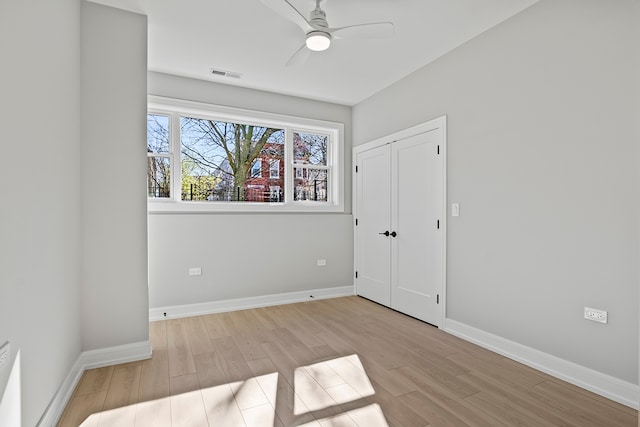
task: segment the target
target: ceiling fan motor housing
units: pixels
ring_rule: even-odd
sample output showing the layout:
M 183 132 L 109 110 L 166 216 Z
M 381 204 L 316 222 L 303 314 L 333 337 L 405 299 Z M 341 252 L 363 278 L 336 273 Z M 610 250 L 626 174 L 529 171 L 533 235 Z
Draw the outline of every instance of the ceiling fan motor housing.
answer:
M 318 2 L 315 9 L 311 11 L 310 15 L 310 19 L 309 23 L 314 27 L 320 29 L 328 29 L 328 23 L 326 19 L 326 14 L 320 7 Z

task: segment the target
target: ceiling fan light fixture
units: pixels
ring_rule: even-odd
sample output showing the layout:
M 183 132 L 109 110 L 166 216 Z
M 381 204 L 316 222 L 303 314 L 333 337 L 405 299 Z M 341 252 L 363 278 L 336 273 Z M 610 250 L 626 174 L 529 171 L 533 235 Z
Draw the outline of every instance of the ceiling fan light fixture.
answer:
M 329 48 L 331 41 L 331 37 L 329 33 L 321 31 L 313 31 L 308 33 L 306 39 L 306 44 L 307 48 L 313 51 L 323 51 Z

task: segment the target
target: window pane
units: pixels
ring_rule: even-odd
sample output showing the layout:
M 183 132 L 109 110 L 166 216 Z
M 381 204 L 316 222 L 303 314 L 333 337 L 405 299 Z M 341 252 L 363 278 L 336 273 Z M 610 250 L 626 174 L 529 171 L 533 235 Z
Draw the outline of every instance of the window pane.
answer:
M 294 185 L 295 189 L 294 196 L 294 201 L 316 201 L 327 202 L 327 170 L 320 169 L 294 168 Z
M 269 174 L 270 178 L 279 178 L 280 176 L 280 160 L 275 160 L 271 159 L 269 165 L 270 165 Z
M 262 175 L 262 159 L 259 158 L 254 160 L 251 171 L 251 177 L 254 178 L 260 178 Z
M 148 156 L 148 171 L 147 175 L 148 197 L 153 198 L 170 198 L 170 160 L 168 157 L 152 156 Z
M 294 156 L 294 163 L 301 164 L 321 165 L 326 167 L 327 163 L 327 152 L 329 137 L 326 135 L 309 133 L 293 132 Z
M 275 201 L 284 201 L 284 173 L 272 179 L 269 172 L 262 169 L 274 161 L 284 162 L 284 133 L 282 129 L 188 117 L 181 117 L 182 200 L 258 202 L 274 202 L 274 193 L 279 193 Z M 279 187 L 279 191 L 273 191 L 270 187 Z
M 170 153 L 169 136 L 169 118 L 168 116 L 153 114 L 148 114 L 147 137 L 148 153 Z

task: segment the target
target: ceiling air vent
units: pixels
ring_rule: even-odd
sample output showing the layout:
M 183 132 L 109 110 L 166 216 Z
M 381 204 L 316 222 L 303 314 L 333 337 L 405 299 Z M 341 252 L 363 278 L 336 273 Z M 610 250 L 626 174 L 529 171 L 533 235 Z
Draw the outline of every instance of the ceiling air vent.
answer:
M 211 74 L 217 76 L 234 78 L 238 79 L 241 78 L 241 74 L 239 73 L 212 68 L 210 71 Z

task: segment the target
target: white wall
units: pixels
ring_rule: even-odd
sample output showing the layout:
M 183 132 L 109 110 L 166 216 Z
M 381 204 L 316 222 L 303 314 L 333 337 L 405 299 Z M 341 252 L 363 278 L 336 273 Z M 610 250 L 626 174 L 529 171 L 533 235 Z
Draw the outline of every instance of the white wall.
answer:
M 150 215 L 149 225 L 150 291 L 150 307 L 155 308 L 260 296 L 352 285 L 352 270 L 351 215 L 293 215 L 248 214 L 230 215 L 164 215 Z M 190 267 L 202 267 L 202 276 L 189 277 L 187 273 Z M 327 259 L 327 266 L 316 267 L 316 259 Z
M 351 214 L 149 214 L 149 295 L 151 308 L 190 304 L 352 285 L 353 263 Z M 351 108 L 304 99 L 156 73 L 149 73 L 149 94 L 247 109 L 345 123 L 345 206 L 351 207 Z M 202 267 L 201 277 L 188 277 L 188 267 Z M 327 266 L 319 269 L 316 265 L 316 259 L 327 259 Z
M 640 81 L 637 54 L 639 14 L 633 0 L 606 1 L 590 0 L 546 1 L 535 5 L 360 104 L 353 110 L 354 146 L 441 115 L 448 114 L 448 199 L 460 204 L 460 217 L 448 219 L 448 318 L 637 385 L 638 381 L 639 178 L 637 117 L 640 111 L 637 88 Z M 610 318 L 606 326 L 582 319 L 584 305 L 608 310 Z
M 3 404 L 18 406 L 1 410 L 0 417 L 21 412 L 23 426 L 35 426 L 80 353 L 81 348 L 79 295 L 80 291 L 80 203 L 79 164 L 80 138 L 78 120 L 80 113 L 80 49 L 79 45 L 80 5 L 79 0 L 44 1 L 3 0 L 0 4 L 0 50 L 2 57 L 0 85 L 0 156 L 2 162 L 0 172 L 0 345 L 9 339 L 13 358 L 7 368 L 0 371 L 0 393 Z M 16 363 L 11 389 L 5 390 L 8 376 L 19 350 L 21 355 L 21 370 Z M 0 418 L 1 426 L 16 426 L 15 421 Z
M 82 228 L 83 232 L 82 309 L 82 337 L 83 351 L 148 341 L 147 217 L 146 210 L 146 86 L 147 28 L 145 16 L 83 1 L 82 14 L 82 112 L 81 117 L 82 155 Z

